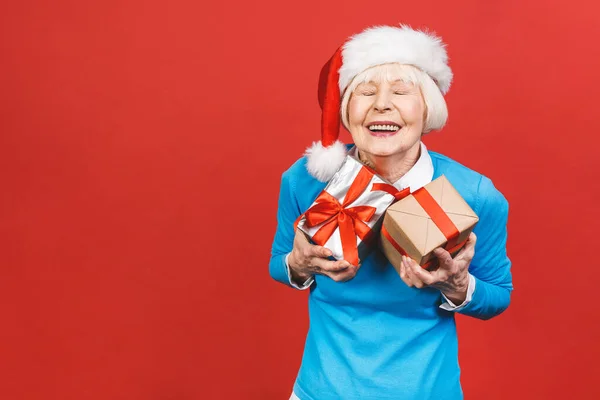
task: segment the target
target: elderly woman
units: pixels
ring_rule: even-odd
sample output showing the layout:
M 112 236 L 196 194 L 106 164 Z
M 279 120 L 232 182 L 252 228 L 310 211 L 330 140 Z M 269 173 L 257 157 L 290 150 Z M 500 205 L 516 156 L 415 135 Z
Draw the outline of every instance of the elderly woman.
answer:
M 503 312 L 509 306 L 512 281 L 506 249 L 508 203 L 488 178 L 441 154 L 429 151 L 421 141 L 422 134 L 443 128 L 447 118 L 447 107 L 443 96 L 449 88 L 452 77 L 443 43 L 436 36 L 404 26 L 396 27 L 374 27 L 350 38 L 329 61 L 321 75 L 320 96 L 323 110 L 322 141 L 313 145 L 282 177 L 277 226 L 269 272 L 273 278 L 296 289 L 310 289 L 309 298 L 310 325 L 301 366 L 293 390 L 292 399 L 310 400 L 393 399 L 462 399 L 455 312 L 481 319 L 489 319 Z M 440 266 L 432 271 L 425 270 L 412 260 L 405 258 L 399 275 L 378 249 L 356 266 L 344 260 L 331 260 L 331 250 L 310 243 L 301 232 L 294 230 L 294 221 L 309 207 L 341 164 L 348 151 L 397 188 L 415 190 L 444 174 L 480 218 L 466 245 L 453 259 L 445 249 L 435 249 Z M 347 147 L 337 141 L 340 119 L 351 135 L 355 146 Z

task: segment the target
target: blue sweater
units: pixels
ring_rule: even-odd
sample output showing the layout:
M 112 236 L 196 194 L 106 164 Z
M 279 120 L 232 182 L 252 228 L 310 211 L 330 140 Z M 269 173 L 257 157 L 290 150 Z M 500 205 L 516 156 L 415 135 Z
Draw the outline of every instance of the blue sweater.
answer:
M 454 313 L 438 308 L 443 301 L 439 291 L 432 288 L 421 289 L 408 287 L 380 251 L 375 250 L 363 262 L 354 279 L 340 284 L 321 274 L 316 276 L 309 295 L 309 327 L 301 366 L 293 390 L 301 400 L 388 400 L 462 399 L 457 337 Z M 508 307 L 512 290 L 511 263 L 506 254 L 508 203 L 488 178 L 441 154 L 429 151 L 434 167 L 434 179 L 444 174 L 480 218 L 474 230 L 477 236 L 475 255 L 468 269 L 477 281 L 471 302 L 456 312 L 480 319 L 488 319 L 501 313 Z M 326 184 L 318 181 L 306 172 L 306 158 L 301 158 L 283 174 L 277 215 L 278 221 L 269 268 L 271 277 L 289 286 L 284 257 L 292 250 L 294 234 L 293 225 L 296 218 L 309 207 Z

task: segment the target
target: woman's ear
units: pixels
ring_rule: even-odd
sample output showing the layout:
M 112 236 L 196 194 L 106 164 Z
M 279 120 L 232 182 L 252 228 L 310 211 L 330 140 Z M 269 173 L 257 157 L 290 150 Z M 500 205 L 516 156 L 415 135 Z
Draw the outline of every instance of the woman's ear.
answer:
M 349 133 L 350 131 L 348 126 L 349 122 L 349 104 L 353 96 L 352 92 L 348 94 L 344 93 L 344 95 L 342 98 L 342 103 L 340 109 L 340 118 L 343 126 Z M 347 95 L 347 100 L 346 98 Z

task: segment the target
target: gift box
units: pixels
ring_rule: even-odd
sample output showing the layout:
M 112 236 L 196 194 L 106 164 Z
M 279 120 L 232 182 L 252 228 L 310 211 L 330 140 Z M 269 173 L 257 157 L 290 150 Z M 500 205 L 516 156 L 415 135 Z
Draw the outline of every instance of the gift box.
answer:
M 454 257 L 464 245 L 470 234 L 478 221 L 478 217 L 475 213 L 450 183 L 443 175 L 392 205 L 387 210 L 383 219 L 383 225 L 381 229 L 381 246 L 385 255 L 399 273 L 403 255 L 409 256 L 425 269 L 435 269 L 438 264 L 437 257 L 433 254 L 433 250 L 439 247 L 445 248 Z
M 323 246 L 331 250 L 333 258 L 339 260 L 343 259 L 357 266 L 376 245 L 376 240 L 385 211 L 394 201 L 409 194 L 409 190 L 399 191 L 368 167 L 352 156 L 347 155 L 342 165 L 307 211 L 299 217 L 296 223 L 297 227 L 309 238 L 312 243 Z

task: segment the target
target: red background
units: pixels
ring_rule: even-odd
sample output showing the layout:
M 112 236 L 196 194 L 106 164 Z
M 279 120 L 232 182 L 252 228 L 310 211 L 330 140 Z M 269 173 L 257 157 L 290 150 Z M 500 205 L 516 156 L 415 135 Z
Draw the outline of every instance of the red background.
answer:
M 280 175 L 320 133 L 316 83 L 320 68 L 344 38 L 370 25 L 403 22 L 433 29 L 446 40 L 456 81 L 447 97 L 451 118 L 446 128 L 425 138 L 427 145 L 489 176 L 510 201 L 509 254 L 514 263 L 514 298 L 508 312 L 487 323 L 459 316 L 460 355 L 466 399 L 600 399 L 597 226 L 599 183 L 597 84 L 600 65 L 598 10 L 593 1 L 457 1 L 397 2 L 337 1 L 204 3 L 196 1 L 54 1 L 4 2 L 0 9 L 0 166 L 0 399 L 288 399 L 298 366 L 307 328 L 306 295 L 270 280 L 268 268 Z

